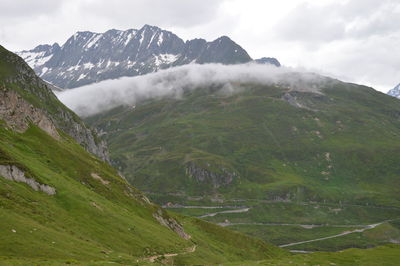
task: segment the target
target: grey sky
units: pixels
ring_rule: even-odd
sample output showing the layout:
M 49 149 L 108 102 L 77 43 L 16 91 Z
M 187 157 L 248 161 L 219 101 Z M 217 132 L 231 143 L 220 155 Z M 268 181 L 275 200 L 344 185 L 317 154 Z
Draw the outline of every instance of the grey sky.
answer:
M 284 0 L 276 1 L 252 0 L 82 0 L 0 0 L 0 44 L 13 51 L 32 48 L 39 44 L 58 42 L 62 45 L 69 36 L 78 31 L 86 30 L 102 32 L 112 28 L 122 29 L 139 28 L 145 24 L 155 25 L 174 32 L 183 39 L 199 37 L 211 40 L 223 35 L 228 35 L 249 52 L 252 57 L 273 56 L 278 58 L 284 65 L 304 68 L 339 78 L 343 80 L 365 84 L 385 92 L 400 82 L 400 0 Z

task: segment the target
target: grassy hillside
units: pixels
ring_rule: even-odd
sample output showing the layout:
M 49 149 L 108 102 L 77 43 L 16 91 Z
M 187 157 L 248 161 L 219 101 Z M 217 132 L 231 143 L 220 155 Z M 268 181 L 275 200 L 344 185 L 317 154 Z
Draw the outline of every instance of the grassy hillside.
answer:
M 222 94 L 219 87 L 204 88 L 189 92 L 181 99 L 168 99 L 151 101 L 139 104 L 136 108 L 122 107 L 88 119 L 91 124 L 106 132 L 105 137 L 109 144 L 112 158 L 130 182 L 156 199 L 159 193 L 159 202 L 176 201 L 181 195 L 188 201 L 188 196 L 195 197 L 253 199 L 349 203 L 367 205 L 399 206 L 399 164 L 396 156 L 400 150 L 400 103 L 395 99 L 367 87 L 328 80 L 318 85 L 321 93 L 288 91 L 287 87 L 247 84 L 232 84 L 240 93 Z M 170 197 L 161 196 L 170 193 Z
M 278 249 L 261 242 L 213 225 L 188 218 L 182 220 L 184 231 L 193 237 L 186 241 L 173 231 L 157 222 L 153 215 L 160 208 L 144 200 L 142 194 L 123 181 L 112 168 L 95 157 L 90 155 L 71 139 L 67 138 L 61 142 L 55 140 L 37 127 L 33 126 L 22 135 L 0 127 L 0 165 L 13 164 L 25 170 L 26 174 L 43 184 L 47 184 L 56 188 L 57 192 L 52 196 L 34 190 L 25 184 L 0 178 L 0 226 L 3 232 L 0 247 L 1 258 L 38 258 L 86 261 L 107 260 L 118 262 L 131 263 L 156 254 L 180 253 L 197 244 L 197 251 L 186 255 L 183 259 L 191 261 L 204 260 L 204 255 L 209 262 L 219 262 L 249 258 L 256 259 L 282 254 Z M 101 177 L 104 182 L 92 177 L 93 173 Z M 244 244 L 240 247 L 233 245 L 237 240 Z M 167 213 L 163 212 L 164 217 L 170 217 Z
M 193 264 L 199 263 L 212 264 L 234 261 L 267 259 L 286 255 L 285 251 L 261 241 L 194 218 L 188 218 L 170 214 L 151 202 L 141 193 L 120 177 L 115 169 L 95 156 L 89 153 L 71 137 L 57 127 L 57 134 L 50 135 L 41 128 L 51 129 L 52 121 L 46 115 L 54 114 L 47 110 L 47 106 L 62 106 L 58 101 L 51 103 L 52 99 L 56 99 L 47 87 L 38 87 L 30 82 L 37 82 L 37 77 L 32 76 L 32 80 L 28 79 L 24 68 L 16 67 L 13 62 L 21 63 L 19 58 L 3 49 L 0 59 L 2 97 L 19 94 L 11 100 L 17 99 L 11 110 L 0 109 L 0 228 L 2 235 L 0 242 L 0 264 L 14 265 L 79 263 L 84 265 L 112 263 L 131 264 L 142 264 L 156 262 Z M 22 116 L 19 109 L 26 106 L 31 110 Z M 26 123 L 27 127 L 20 126 L 17 131 L 9 125 Z M 37 94 L 49 96 L 45 105 Z M 7 98 L 2 98 L 0 103 L 5 106 Z M 76 116 L 77 123 L 82 123 Z M 56 107 L 54 115 L 58 115 Z M 38 115 L 40 120 L 36 121 Z
M 297 85 L 266 85 L 231 83 L 236 93 L 224 93 L 222 84 L 184 92 L 182 99 L 160 99 L 139 103 L 134 107 L 122 107 L 88 118 L 88 122 L 104 132 L 103 136 L 109 144 L 113 162 L 124 174 L 130 183 L 145 191 L 148 196 L 160 204 L 171 203 L 185 205 L 249 207 L 249 212 L 222 214 L 203 218 L 214 223 L 247 223 L 243 225 L 231 225 L 227 227 L 270 241 L 278 245 L 328 236 L 343 232 L 330 225 L 367 225 L 400 218 L 400 166 L 397 155 L 400 151 L 400 101 L 367 87 L 324 78 L 319 83 L 300 79 Z M 319 245 L 324 246 L 324 250 L 339 250 L 350 247 L 370 247 L 391 241 L 377 241 L 350 237 L 340 245 L 341 238 L 305 245 L 303 249 L 312 250 Z M 286 226 L 277 227 L 254 225 L 255 223 L 304 224 L 323 224 L 323 228 L 310 230 L 306 228 Z M 178 208 L 173 209 L 185 215 L 199 216 L 216 210 Z M 303 86 L 303 90 L 298 90 L 295 86 Z

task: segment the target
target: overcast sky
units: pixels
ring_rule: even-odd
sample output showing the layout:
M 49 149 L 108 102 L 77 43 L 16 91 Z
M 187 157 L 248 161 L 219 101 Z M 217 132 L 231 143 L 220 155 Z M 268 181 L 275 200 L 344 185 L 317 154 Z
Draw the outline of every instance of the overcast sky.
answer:
M 0 0 L 0 44 L 11 50 L 15 51 L 32 48 L 39 44 L 52 43 L 57 42 L 62 45 L 74 32 L 87 30 L 101 32 L 113 28 L 120 29 L 139 28 L 146 24 L 155 25 L 173 32 L 183 39 L 202 38 L 212 40 L 222 35 L 227 35 L 247 50 L 253 58 L 265 56 L 277 57 L 285 66 L 303 67 L 309 70 L 329 75 L 343 80 L 369 85 L 384 92 L 400 83 L 400 0 L 282 0 L 276 1 L 254 0 L 32 0 Z

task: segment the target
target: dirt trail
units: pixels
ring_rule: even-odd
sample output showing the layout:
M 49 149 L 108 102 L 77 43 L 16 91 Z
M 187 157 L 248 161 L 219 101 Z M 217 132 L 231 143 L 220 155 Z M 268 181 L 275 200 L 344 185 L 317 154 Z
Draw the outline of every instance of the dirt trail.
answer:
M 241 208 L 243 209 L 228 210 L 222 211 L 211 213 L 205 214 L 197 217 L 200 218 L 211 217 L 215 216 L 219 214 L 232 213 L 239 213 L 248 212 L 250 208 Z
M 192 253 L 196 251 L 197 245 L 194 245 L 194 246 L 187 248 L 185 252 L 179 253 L 170 253 L 158 255 L 151 256 L 146 258 L 143 259 L 151 262 L 152 263 L 153 263 L 158 259 L 162 257 L 172 257 L 189 253 Z
M 169 206 L 167 205 L 163 205 L 163 208 L 170 209 L 168 208 L 176 209 L 174 208 L 180 209 L 178 208 L 189 209 L 238 209 L 245 208 L 245 206 L 202 206 L 192 205 L 194 206 L 186 205 L 173 205 Z

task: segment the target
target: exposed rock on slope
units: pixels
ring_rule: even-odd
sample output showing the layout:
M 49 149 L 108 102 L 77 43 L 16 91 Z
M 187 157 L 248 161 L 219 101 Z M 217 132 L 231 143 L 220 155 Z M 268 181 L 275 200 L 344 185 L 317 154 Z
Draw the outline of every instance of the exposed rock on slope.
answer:
M 19 57 L 11 53 L 0 46 L 0 57 L 2 60 L 0 63 L 0 87 L 1 91 L 0 108 L 0 119 L 4 120 L 8 125 L 20 131 L 24 131 L 32 123 L 38 126 L 55 138 L 60 138 L 56 128 L 60 129 L 69 135 L 73 138 L 88 151 L 96 155 L 105 161 L 109 160 L 105 143 L 97 140 L 95 132 L 86 127 L 82 121 L 72 112 L 60 102 L 53 93 L 46 82 L 37 77 L 32 69 Z M 6 69 L 4 65 L 12 65 L 14 69 Z
M 228 185 L 233 182 L 234 179 L 239 177 L 235 172 L 231 172 L 226 169 L 223 168 L 217 172 L 214 172 L 198 166 L 194 163 L 189 163 L 186 168 L 186 172 L 189 177 L 194 179 L 198 182 L 202 183 L 211 184 L 213 185 L 213 188 L 219 188 L 219 187 Z
M 54 124 L 52 120 L 48 118 L 44 112 L 40 109 L 36 108 L 25 100 L 14 91 L 8 91 L 4 88 L 0 93 L 0 118 L 6 122 L 8 126 L 19 132 L 23 132 L 28 129 L 31 123 L 35 124 L 56 139 L 59 139 L 60 137 Z
M 170 217 L 165 215 L 161 209 L 158 209 L 157 212 L 153 213 L 153 216 L 160 224 L 165 226 L 170 229 L 176 233 L 181 237 L 186 240 L 188 240 L 192 237 L 189 234 L 185 233 L 183 226 L 180 224 L 174 219 Z
M 13 165 L 0 165 L 0 176 L 2 176 L 7 179 L 12 181 L 25 183 L 30 186 L 30 187 L 36 191 L 41 191 L 49 195 L 53 195 L 56 194 L 56 189 L 50 186 L 45 184 L 41 184 L 35 180 L 36 179 L 26 177 L 24 172 L 20 169 L 17 167 Z

